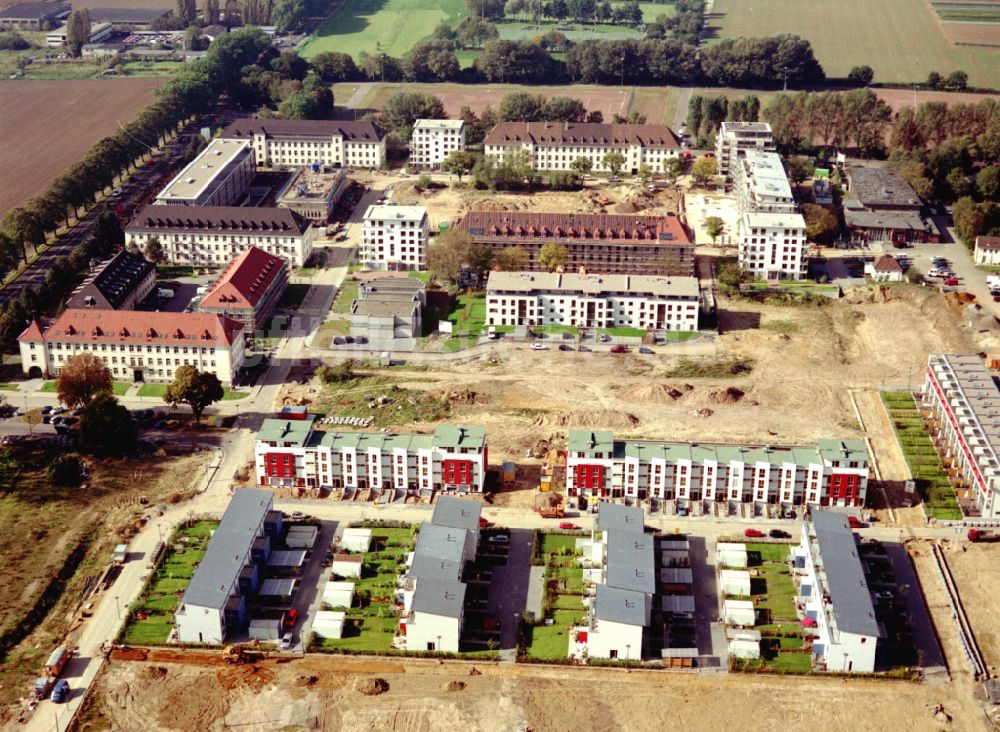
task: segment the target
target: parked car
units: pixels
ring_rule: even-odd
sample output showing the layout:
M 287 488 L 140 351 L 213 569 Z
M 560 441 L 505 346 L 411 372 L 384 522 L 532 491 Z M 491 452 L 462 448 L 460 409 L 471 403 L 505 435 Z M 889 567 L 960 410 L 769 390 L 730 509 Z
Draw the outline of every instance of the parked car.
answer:
M 620 344 L 618 344 L 611 347 L 610 352 L 618 354 L 629 352 L 627 346 Z
M 532 350 L 547 350 L 548 347 L 545 344 L 541 343 L 534 343 L 530 346 Z
M 299 511 L 295 511 L 290 514 L 290 518 L 293 520 L 301 520 L 305 518 L 305 514 Z
M 579 351 L 577 352 L 590 352 L 590 348 L 584 345 L 580 345 L 577 350 Z
M 856 516 L 850 515 L 847 518 L 849 526 L 853 529 L 858 529 L 863 527 L 864 525 Z
M 760 538 L 765 536 L 764 532 L 760 530 L 753 528 L 747 528 L 744 532 L 744 536 L 750 538 Z
M 487 540 L 489 543 L 500 544 L 509 544 L 509 536 L 506 534 L 496 534 L 488 537 Z
M 783 530 L 777 529 L 773 529 L 768 532 L 768 534 L 771 538 L 780 539 L 787 539 L 791 538 L 791 534 Z
M 54 703 L 64 703 L 69 700 L 70 688 L 68 681 L 64 679 L 60 679 L 55 684 L 51 693 L 51 701 Z
M 40 413 L 43 415 L 48 415 L 52 413 L 53 409 L 54 408 L 50 405 L 46 405 L 42 407 L 41 406 Z
M 43 424 L 47 424 L 51 423 L 52 418 L 50 414 L 46 414 L 42 416 L 42 422 Z
M 646 346 L 641 346 L 639 349 L 639 353 L 649 355 L 653 355 L 655 352 L 650 348 Z
M 292 649 L 294 643 L 293 638 L 293 634 L 290 630 L 281 637 L 279 645 L 280 650 L 287 651 Z
M 601 334 L 599 338 L 602 343 L 610 342 L 611 338 L 611 337 L 605 334 Z
M 297 623 L 298 619 L 298 613 L 296 609 L 292 608 L 287 611 L 285 615 L 285 618 L 289 626 L 293 626 Z
M 563 530 L 579 530 L 581 527 L 571 522 L 561 522 L 558 527 Z
M 943 284 L 947 286 L 955 286 L 959 284 L 959 278 L 952 276 L 944 280 Z
M 64 407 L 60 406 L 56 406 L 51 409 L 51 414 L 56 415 L 62 414 L 68 410 Z
M 573 347 L 567 344 L 560 344 L 559 346 L 559 350 L 562 351 L 573 351 Z
M 479 528 L 488 528 L 494 525 L 484 517 L 480 516 L 479 521 Z

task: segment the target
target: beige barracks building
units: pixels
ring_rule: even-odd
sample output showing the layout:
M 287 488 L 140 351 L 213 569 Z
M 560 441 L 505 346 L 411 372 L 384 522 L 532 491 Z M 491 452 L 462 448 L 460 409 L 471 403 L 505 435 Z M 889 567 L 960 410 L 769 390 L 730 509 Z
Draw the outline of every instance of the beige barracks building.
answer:
M 259 119 L 243 118 L 235 121 L 225 128 L 222 137 L 251 140 L 258 165 L 268 167 L 298 167 L 316 164 L 333 167 L 366 168 L 383 168 L 386 163 L 386 141 L 380 130 L 370 122 L 363 121 Z

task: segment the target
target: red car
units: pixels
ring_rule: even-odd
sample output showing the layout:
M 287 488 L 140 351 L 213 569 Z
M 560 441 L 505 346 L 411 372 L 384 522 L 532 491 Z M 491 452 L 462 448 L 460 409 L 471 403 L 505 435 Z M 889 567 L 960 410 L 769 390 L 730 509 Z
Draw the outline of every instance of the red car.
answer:
M 286 613 L 285 618 L 288 626 L 293 626 L 297 623 L 298 617 L 297 610 L 293 609 L 289 609 Z
M 948 278 L 944 280 L 943 284 L 947 286 L 954 286 L 959 284 L 959 279 L 953 276 Z
M 615 345 L 611 347 L 610 352 L 613 353 L 627 353 L 628 351 L 627 346 L 619 344 L 620 345 Z
M 577 525 L 570 522 L 562 522 L 559 524 L 559 528 L 565 530 L 579 530 L 581 527 Z
M 850 515 L 847 518 L 849 526 L 853 529 L 863 528 L 864 525 L 856 516 Z
M 752 528 L 747 528 L 744 532 L 744 536 L 751 538 L 759 538 L 764 536 L 764 532 L 760 530 Z
M 481 516 L 479 519 L 479 528 L 488 528 L 494 525 L 484 517 Z

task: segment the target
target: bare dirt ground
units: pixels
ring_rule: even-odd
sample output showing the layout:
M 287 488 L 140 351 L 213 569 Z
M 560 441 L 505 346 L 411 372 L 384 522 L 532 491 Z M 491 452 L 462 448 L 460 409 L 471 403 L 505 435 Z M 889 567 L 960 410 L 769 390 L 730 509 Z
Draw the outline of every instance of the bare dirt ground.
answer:
M 916 684 L 868 681 L 715 675 L 708 677 L 683 674 L 485 665 L 473 667 L 463 664 L 311 656 L 294 662 L 248 667 L 112 661 L 97 683 L 93 704 L 87 709 L 81 729 L 178 730 L 214 730 L 237 728 L 251 732 L 276 729 L 375 730 L 409 732 L 462 729 L 471 732 L 505 730 L 647 730 L 661 727 L 668 703 L 672 727 L 685 730 L 719 730 L 736 719 L 753 720 L 752 729 L 823 730 L 844 728 L 874 730 L 982 730 L 982 718 L 972 702 L 956 695 L 948 684 Z M 389 688 L 381 694 L 367 695 L 361 691 L 374 678 L 384 679 Z M 792 693 L 810 703 L 762 703 L 762 699 L 784 697 Z M 953 720 L 945 726 L 932 712 L 939 703 Z
M 960 592 L 962 601 L 987 664 L 995 676 L 1000 666 L 1000 625 L 997 620 L 997 609 L 996 592 L 1000 585 L 1000 543 L 974 544 L 963 542 L 949 545 L 946 557 Z

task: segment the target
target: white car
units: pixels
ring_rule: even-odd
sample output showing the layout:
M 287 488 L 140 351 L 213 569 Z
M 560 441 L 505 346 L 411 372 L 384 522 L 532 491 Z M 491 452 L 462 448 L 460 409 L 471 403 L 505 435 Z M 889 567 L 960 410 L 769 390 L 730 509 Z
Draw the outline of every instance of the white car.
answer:
M 927 276 L 932 277 L 940 277 L 944 276 L 944 272 L 940 268 L 936 267 L 932 267 L 927 271 Z
M 548 348 L 545 344 L 541 343 L 534 343 L 530 346 L 532 350 L 547 350 Z
M 501 544 L 505 544 L 509 543 L 509 536 L 505 534 L 498 534 L 487 537 L 487 541 L 490 543 Z
M 280 650 L 287 651 L 292 649 L 293 645 L 293 634 L 290 630 L 289 632 L 287 632 L 281 637 L 279 645 Z

